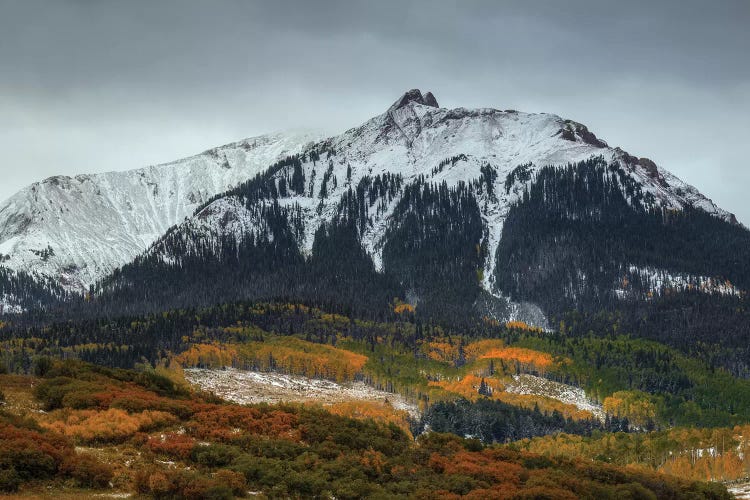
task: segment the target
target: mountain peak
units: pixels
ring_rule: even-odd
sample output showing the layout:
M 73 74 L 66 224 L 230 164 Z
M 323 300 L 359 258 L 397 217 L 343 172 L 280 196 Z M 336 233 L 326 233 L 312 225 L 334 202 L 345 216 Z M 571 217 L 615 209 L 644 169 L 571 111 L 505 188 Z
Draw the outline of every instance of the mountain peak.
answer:
M 438 108 L 439 106 L 437 101 L 433 94 L 429 91 L 424 94 L 418 89 L 411 89 L 403 94 L 389 109 L 389 113 L 401 108 L 411 102 L 416 102 L 416 103 L 432 107 Z

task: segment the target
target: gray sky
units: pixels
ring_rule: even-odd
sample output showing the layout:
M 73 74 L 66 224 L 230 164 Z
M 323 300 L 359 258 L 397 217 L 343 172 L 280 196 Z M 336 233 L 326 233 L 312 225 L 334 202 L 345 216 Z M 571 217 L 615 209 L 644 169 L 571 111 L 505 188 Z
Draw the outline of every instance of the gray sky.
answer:
M 690 183 L 750 226 L 750 170 L 747 166 L 750 128 L 750 1 L 517 1 L 430 1 L 418 2 L 384 1 L 196 1 L 0 0 L 0 200 L 23 186 L 50 175 L 126 169 L 169 161 L 238 139 L 280 129 L 310 127 L 339 132 L 385 110 L 403 91 L 415 87 L 433 91 L 442 106 L 489 107 L 553 113 L 584 123 L 601 138 L 639 156 L 647 156 Z

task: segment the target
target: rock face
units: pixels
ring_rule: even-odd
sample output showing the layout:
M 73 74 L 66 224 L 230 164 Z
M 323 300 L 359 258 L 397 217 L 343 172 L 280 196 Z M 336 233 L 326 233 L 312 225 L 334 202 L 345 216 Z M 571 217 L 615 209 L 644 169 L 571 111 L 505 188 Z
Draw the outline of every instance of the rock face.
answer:
M 436 99 L 432 93 L 428 91 L 423 97 L 424 103 L 424 104 L 428 106 L 437 108 L 439 107 L 438 103 Z
M 389 108 L 389 112 L 392 112 L 402 108 L 410 103 L 414 103 L 436 108 L 439 107 L 436 99 L 430 91 L 424 94 L 418 89 L 412 89 L 408 91 Z

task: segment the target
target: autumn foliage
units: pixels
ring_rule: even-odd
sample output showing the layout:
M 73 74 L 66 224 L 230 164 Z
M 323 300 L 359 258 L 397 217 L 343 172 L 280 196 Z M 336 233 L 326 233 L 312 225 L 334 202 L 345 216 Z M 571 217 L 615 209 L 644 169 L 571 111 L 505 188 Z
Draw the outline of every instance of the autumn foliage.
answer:
M 214 368 L 221 368 L 227 366 L 233 366 L 238 360 L 236 349 L 231 346 L 220 344 L 211 344 L 201 343 L 192 345 L 189 349 L 175 357 L 175 361 L 179 364 L 185 367 Z
M 496 379 L 485 379 L 477 375 L 470 374 L 456 379 L 448 379 L 432 381 L 428 382 L 430 386 L 439 387 L 449 392 L 453 393 L 470 400 L 476 400 L 480 395 L 478 391 L 483 379 L 494 393 L 500 393 L 503 389 L 503 385 Z
M 366 356 L 328 345 L 323 345 L 292 338 L 278 340 L 274 342 L 251 342 L 243 345 L 239 348 L 245 368 L 263 371 L 276 371 L 296 375 L 301 375 L 312 378 L 325 378 L 340 382 L 353 380 L 356 375 L 360 373 L 368 360 Z
M 79 486 L 98 488 L 107 485 L 112 476 L 112 469 L 108 465 L 100 463 L 88 455 L 76 453 L 72 443 L 62 435 L 42 428 L 32 419 L 20 417 L 0 411 L 0 492 L 14 492 L 23 484 L 33 481 L 58 479 L 70 481 Z
M 393 307 L 393 312 L 400 315 L 406 313 L 414 313 L 416 309 L 413 305 L 408 303 L 398 302 Z
M 147 442 L 148 449 L 155 454 L 164 455 L 173 458 L 184 460 L 190 457 L 191 453 L 197 442 L 196 438 L 185 433 L 170 432 L 162 433 L 157 436 L 150 436 Z
M 45 416 L 41 423 L 42 426 L 83 443 L 98 444 L 120 442 L 130 438 L 138 432 L 146 432 L 177 423 L 179 419 L 168 412 L 147 410 L 142 412 L 132 414 L 117 408 L 111 408 L 103 411 L 95 410 L 60 410 Z
M 518 364 L 518 368 L 524 371 L 542 372 L 566 360 L 562 359 L 558 361 L 551 355 L 547 353 L 526 348 L 506 346 L 502 340 L 496 339 L 485 339 L 465 344 L 461 342 L 444 340 L 433 341 L 426 343 L 426 353 L 429 358 L 443 363 L 455 363 L 460 360 L 465 363 L 470 363 L 483 360 L 496 360 L 511 364 Z
M 559 457 L 580 458 L 595 456 L 605 456 L 614 464 L 631 466 L 693 480 L 706 480 L 717 481 L 742 479 L 750 475 L 750 462 L 745 458 L 750 450 L 750 425 L 731 428 L 702 429 L 690 428 L 678 428 L 644 434 L 632 434 L 618 433 L 587 437 L 562 434 L 534 438 L 517 443 L 520 447 L 533 453 Z
M 516 361 L 523 365 L 543 370 L 554 365 L 554 359 L 550 354 L 525 348 L 509 347 L 503 347 L 505 348 L 493 349 L 483 353 L 478 357 L 481 359 L 495 359 L 516 362 Z
M 500 392 L 495 395 L 497 399 L 508 404 L 528 409 L 538 408 L 542 412 L 551 413 L 556 411 L 566 418 L 571 418 L 575 420 L 588 420 L 594 418 L 593 414 L 589 411 L 580 409 L 574 405 L 565 403 L 548 397 L 528 394 L 521 394 L 505 392 Z
M 399 410 L 387 403 L 374 401 L 347 401 L 333 404 L 324 408 L 336 415 L 350 418 L 369 419 L 385 424 L 392 423 L 396 425 L 409 435 L 411 435 L 410 429 L 409 414 L 404 410 Z
M 48 414 L 36 414 L 33 421 L 0 415 L 0 486 L 6 489 L 33 488 L 37 485 L 74 484 L 81 488 L 106 489 L 110 480 L 128 491 L 157 498 L 232 498 L 254 490 L 271 497 L 407 498 L 527 498 L 622 497 L 626 488 L 639 488 L 642 497 L 722 498 L 721 491 L 703 483 L 694 483 L 650 472 L 611 467 L 586 460 L 549 458 L 503 447 L 484 447 L 481 442 L 433 432 L 420 436 L 415 442 L 383 405 L 343 406 L 327 409 L 297 405 L 268 405 L 240 406 L 221 403 L 193 394 L 186 394 L 166 380 L 152 374 L 123 371 L 99 371 L 83 365 L 52 366 L 50 377 L 37 381 L 39 403 L 55 407 Z M 131 449 L 130 457 L 139 457 L 131 466 L 112 469 L 88 455 L 75 453 L 73 442 L 88 442 L 114 450 L 110 443 L 118 443 L 117 448 Z M 82 397 L 68 396 L 80 388 Z
M 216 368 L 231 366 L 259 371 L 275 371 L 314 378 L 325 378 L 341 382 L 351 380 L 360 373 L 367 360 L 365 356 L 331 346 L 312 343 L 293 338 L 275 338 L 267 342 L 253 341 L 238 345 L 214 344 L 194 344 L 188 350 L 173 358 L 176 362 L 185 367 Z
M 604 411 L 609 414 L 621 417 L 627 417 L 631 423 L 644 428 L 655 423 L 657 414 L 655 405 L 650 399 L 649 395 L 636 391 L 618 391 L 604 399 L 603 406 Z
M 531 332 L 541 333 L 543 330 L 538 327 L 533 327 L 522 321 L 510 321 L 505 323 L 506 328 L 511 329 L 521 330 Z

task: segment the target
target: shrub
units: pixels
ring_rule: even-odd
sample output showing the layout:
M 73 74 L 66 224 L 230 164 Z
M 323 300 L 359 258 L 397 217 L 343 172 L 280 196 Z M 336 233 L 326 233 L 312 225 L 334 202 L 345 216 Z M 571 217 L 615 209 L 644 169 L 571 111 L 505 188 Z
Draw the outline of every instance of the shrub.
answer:
M 229 500 L 234 498 L 232 484 L 238 487 L 240 478 L 232 476 L 232 482 L 226 483 L 224 475 L 213 478 L 191 471 L 184 470 L 167 475 L 161 472 L 157 472 L 150 475 L 147 480 L 142 477 L 137 480 L 137 485 L 140 492 L 146 489 L 156 498 L 179 498 L 189 500 Z
M 193 460 L 202 465 L 210 467 L 223 467 L 232 463 L 235 459 L 241 455 L 241 450 L 237 447 L 218 444 L 212 444 L 207 446 L 199 445 L 194 447 L 192 453 Z
M 67 459 L 60 468 L 60 472 L 73 478 L 79 487 L 94 488 L 104 488 L 108 486 L 113 476 L 113 469 L 107 464 L 101 463 L 94 457 L 90 455 L 76 455 Z
M 32 430 L 20 428 L 0 423 L 0 469 L 7 470 L 13 469 L 22 480 L 51 477 L 56 473 L 58 466 L 64 455 L 72 452 L 68 445 L 53 436 L 44 435 Z
M 12 468 L 6 469 L 0 469 L 0 492 L 4 492 L 8 493 L 17 491 L 17 490 L 21 483 L 21 479 L 15 469 L 11 467 Z
M 63 462 L 73 456 L 73 447 L 64 437 L 54 434 L 41 432 L 38 426 L 28 418 L 7 414 L 0 412 L 0 491 L 11 492 L 16 491 L 21 483 L 31 480 L 48 479 L 57 475 Z
M 43 425 L 61 434 L 86 442 L 94 443 L 121 442 L 132 437 L 139 431 L 143 432 L 155 429 L 159 427 L 176 423 L 178 419 L 169 413 L 149 410 L 139 413 L 131 414 L 119 409 L 113 408 L 105 411 L 87 410 L 64 410 L 64 415 L 58 420 L 54 420 Z M 54 413 L 49 417 L 54 418 Z
M 163 396 L 176 398 L 189 396 L 189 390 L 179 386 L 165 376 L 156 373 L 152 371 L 144 371 L 137 374 L 133 381 L 137 384 L 148 390 Z
M 167 477 L 166 475 L 161 472 L 157 472 L 148 476 L 147 483 L 148 489 L 141 492 L 146 492 L 150 491 L 157 498 L 163 495 L 168 495 L 174 487 L 171 481 Z
M 47 357 L 39 357 L 34 360 L 33 367 L 33 374 L 39 377 L 44 377 L 49 373 L 53 366 L 53 362 L 51 358 Z
M 216 472 L 215 479 L 221 483 L 229 487 L 234 495 L 240 497 L 244 496 L 247 489 L 247 485 L 246 480 L 243 474 L 231 471 L 232 470 L 223 469 Z
M 90 382 L 77 380 L 67 377 L 57 377 L 44 380 L 35 387 L 34 391 L 34 395 L 39 402 L 41 402 L 45 411 L 50 411 L 65 407 L 69 407 L 80 409 L 91 407 L 96 405 L 96 401 L 92 396 L 102 388 Z
M 193 438 L 184 434 L 170 433 L 166 433 L 159 437 L 150 437 L 147 442 L 149 448 L 153 453 L 163 454 L 184 460 L 190 457 L 197 441 Z

